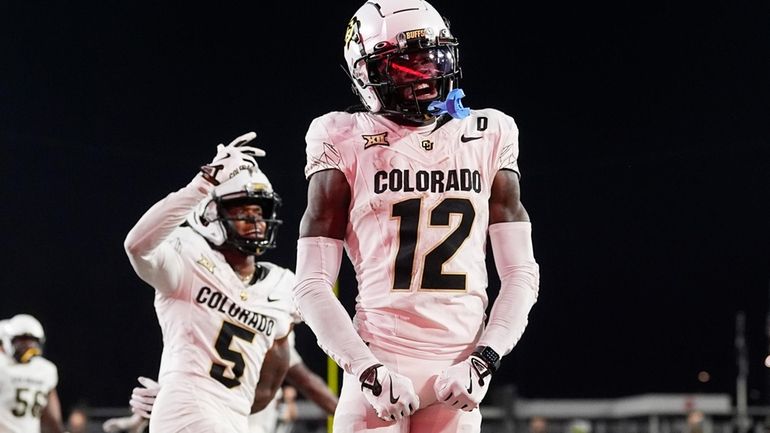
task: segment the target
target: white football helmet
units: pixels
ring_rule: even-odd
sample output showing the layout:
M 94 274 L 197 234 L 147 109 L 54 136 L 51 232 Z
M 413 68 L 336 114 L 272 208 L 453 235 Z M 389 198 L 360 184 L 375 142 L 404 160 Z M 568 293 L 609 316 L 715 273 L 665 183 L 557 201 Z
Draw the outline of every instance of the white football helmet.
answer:
M 354 90 L 369 111 L 384 114 L 413 123 L 422 124 L 432 120 L 433 114 L 427 109 L 432 101 L 444 101 L 451 90 L 458 87 L 461 74 L 458 56 L 458 41 L 451 33 L 447 22 L 431 4 L 423 0 L 376 0 L 366 2 L 349 21 L 345 36 L 344 55 Z
M 18 362 L 25 363 L 34 357 L 42 354 L 42 348 L 45 341 L 45 336 L 43 328 L 40 322 L 34 317 L 28 314 L 17 314 L 9 320 L 6 330 L 10 344 L 9 351 Z M 25 342 L 21 340 L 18 342 L 14 340 L 24 337 L 36 339 L 38 342 L 30 341 Z
M 209 197 L 200 202 L 188 217 L 187 222 L 194 230 L 215 246 L 221 246 L 227 244 L 247 254 L 254 255 L 260 255 L 267 249 L 276 248 L 278 226 L 283 223 L 278 218 L 279 209 L 281 204 L 280 196 L 274 191 L 270 182 L 267 177 L 257 166 L 253 168 L 241 170 L 236 176 L 214 188 Z M 242 205 L 244 204 L 258 204 L 262 209 L 262 219 L 257 220 L 235 217 L 228 217 L 224 210 L 228 206 Z M 233 220 L 248 220 L 256 224 L 264 222 L 266 226 L 263 236 L 255 239 L 241 236 L 233 226 Z
M 10 339 L 23 336 L 36 338 L 41 344 L 45 342 L 45 337 L 44 330 L 40 322 L 34 317 L 28 314 L 17 314 L 9 320 L 6 330 Z

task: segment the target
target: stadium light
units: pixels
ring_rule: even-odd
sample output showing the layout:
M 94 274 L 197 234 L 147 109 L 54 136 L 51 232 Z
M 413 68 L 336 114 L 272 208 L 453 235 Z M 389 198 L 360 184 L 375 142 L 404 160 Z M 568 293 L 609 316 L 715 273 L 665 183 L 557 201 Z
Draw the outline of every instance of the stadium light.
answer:
M 710 373 L 706 371 L 700 371 L 697 376 L 699 382 L 704 383 L 708 383 L 710 380 Z

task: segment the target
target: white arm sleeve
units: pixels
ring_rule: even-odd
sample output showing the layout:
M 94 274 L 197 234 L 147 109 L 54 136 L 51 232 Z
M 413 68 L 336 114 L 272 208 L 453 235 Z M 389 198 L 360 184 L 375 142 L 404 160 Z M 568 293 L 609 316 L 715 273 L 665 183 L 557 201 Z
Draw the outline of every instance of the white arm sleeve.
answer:
M 188 185 L 177 191 L 172 193 L 152 206 L 140 219 L 128 234 L 124 242 L 124 248 L 137 275 L 160 292 L 166 294 L 173 292 L 179 285 L 183 274 L 181 258 L 173 246 L 166 242 L 168 236 L 182 223 L 197 204 L 206 197 L 213 186 L 201 177 L 197 175 Z
M 341 240 L 322 237 L 306 237 L 298 239 L 297 254 L 297 284 L 294 289 L 294 301 L 306 324 L 312 329 L 318 340 L 318 344 L 342 369 L 358 378 L 365 369 L 379 363 L 353 327 L 352 322 L 347 312 L 334 294 L 332 289 L 338 274 L 343 252 L 343 244 Z
M 527 325 L 529 311 L 536 302 L 539 288 L 539 268 L 534 257 L 531 233 L 531 222 L 506 222 L 494 224 L 489 227 L 489 233 L 496 266 L 501 282 L 501 288 L 492 308 L 489 320 L 478 344 L 482 346 L 489 346 L 502 356 L 508 354 L 519 340 Z

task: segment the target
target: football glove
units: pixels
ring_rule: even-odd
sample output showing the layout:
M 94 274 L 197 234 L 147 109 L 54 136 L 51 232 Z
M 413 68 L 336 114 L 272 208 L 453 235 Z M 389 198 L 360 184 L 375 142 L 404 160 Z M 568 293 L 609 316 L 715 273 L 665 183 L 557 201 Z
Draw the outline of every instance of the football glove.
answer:
M 434 384 L 434 390 L 438 401 L 453 408 L 469 412 L 477 408 L 487 392 L 494 367 L 476 353 L 473 353 L 465 360 L 442 371 Z
M 118 433 L 126 431 L 135 432 L 143 431 L 147 424 L 147 420 L 137 414 L 134 414 L 129 417 L 111 418 L 105 421 L 102 426 L 103 431 L 107 433 Z
M 131 398 L 129 402 L 133 413 L 140 415 L 141 417 L 149 419 L 151 414 L 155 399 L 158 394 L 160 387 L 160 385 L 152 379 L 144 377 L 138 377 L 138 381 L 143 387 L 136 387 L 133 389 Z
M 250 132 L 236 138 L 226 146 L 222 144 L 217 145 L 217 153 L 212 162 L 200 168 L 203 178 L 215 186 L 220 184 L 237 175 L 239 171 L 257 166 L 256 157 L 261 157 L 266 155 L 265 151 L 261 149 L 246 145 L 256 137 L 256 133 Z
M 415 391 L 411 380 L 405 376 L 391 372 L 381 364 L 375 364 L 364 371 L 359 378 L 361 382 L 361 389 L 365 397 L 374 409 L 379 418 L 386 421 L 397 421 L 412 414 L 419 409 L 419 398 Z

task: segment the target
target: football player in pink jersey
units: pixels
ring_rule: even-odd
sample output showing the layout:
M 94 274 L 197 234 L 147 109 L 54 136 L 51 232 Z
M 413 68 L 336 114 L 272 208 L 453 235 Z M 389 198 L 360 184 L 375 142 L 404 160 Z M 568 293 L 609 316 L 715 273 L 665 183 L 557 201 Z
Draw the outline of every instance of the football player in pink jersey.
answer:
M 462 106 L 463 91 L 459 87 L 458 43 L 447 22 L 428 2 L 421 0 L 373 0 L 360 7 L 348 23 L 344 41 L 344 55 L 352 83 L 362 102 L 361 108 L 330 112 L 313 120 L 306 134 L 308 203 L 300 228 L 294 297 L 304 321 L 313 329 L 319 344 L 346 372 L 334 420 L 334 433 L 386 432 L 480 432 L 481 416 L 478 407 L 500 365 L 500 359 L 511 351 L 524 331 L 539 290 L 539 269 L 534 257 L 530 219 L 520 200 L 517 126 L 511 117 L 495 109 L 470 109 Z M 344 249 L 354 266 L 359 285 L 353 322 L 332 292 Z M 490 238 L 501 289 L 487 318 L 486 239 Z
M 130 231 L 125 241 L 125 249 L 136 273 L 155 289 L 155 307 L 164 342 L 158 381 L 161 385 L 150 420 L 150 430 L 165 433 L 183 432 L 187 433 L 246 432 L 248 415 L 262 409 L 272 400 L 288 369 L 289 353 L 288 336 L 298 317 L 290 294 L 296 278 L 291 271 L 271 263 L 255 260 L 265 250 L 275 247 L 280 199 L 266 176 L 259 168 L 255 158 L 264 155 L 264 151 L 247 145 L 257 136 L 252 132 L 237 138 L 227 146 L 219 145 L 214 160 L 203 167 L 188 185 L 169 195 L 151 207 Z

